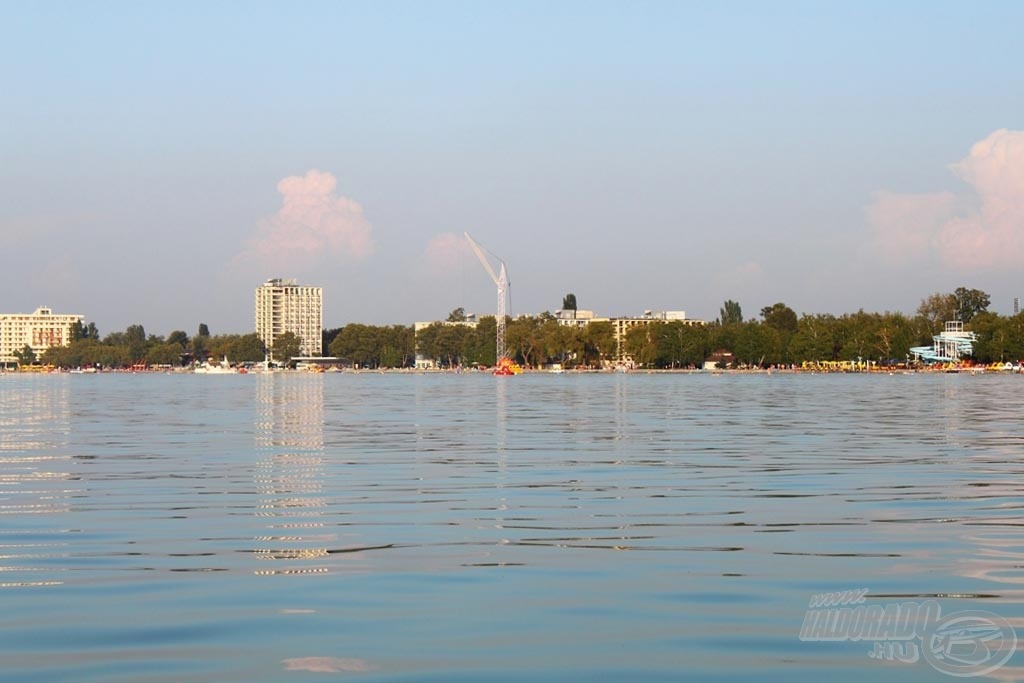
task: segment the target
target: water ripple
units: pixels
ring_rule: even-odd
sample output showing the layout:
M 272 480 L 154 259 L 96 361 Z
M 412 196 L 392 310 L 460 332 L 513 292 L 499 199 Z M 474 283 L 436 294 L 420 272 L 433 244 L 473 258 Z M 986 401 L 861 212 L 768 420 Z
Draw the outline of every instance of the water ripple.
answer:
M 571 679 L 593 671 L 625 671 L 627 678 L 657 677 L 706 659 L 709 649 L 729 648 L 729 659 L 715 659 L 729 680 L 788 679 L 818 655 L 796 639 L 808 598 L 814 593 L 868 586 L 875 600 L 942 599 L 951 609 L 990 609 L 1015 622 L 1024 619 L 1024 543 L 1019 536 L 1024 495 L 1020 377 L 906 376 L 523 375 L 507 382 L 483 375 L 365 375 L 341 374 L 209 378 L 193 376 L 0 377 L 0 592 L 5 598 L 2 632 L 21 634 L 9 642 L 14 680 L 132 681 L 166 666 L 166 680 L 279 680 L 282 671 L 449 678 L 471 670 L 527 681 L 553 670 Z M 839 663 L 829 677 L 856 681 L 870 663 L 829 650 Z M 879 667 L 871 675 L 898 680 L 898 673 Z

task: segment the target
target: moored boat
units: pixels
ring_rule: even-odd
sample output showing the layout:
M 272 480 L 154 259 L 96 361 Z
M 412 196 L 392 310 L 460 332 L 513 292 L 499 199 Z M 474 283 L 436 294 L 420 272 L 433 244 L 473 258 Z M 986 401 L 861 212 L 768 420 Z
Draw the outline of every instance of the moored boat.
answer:
M 195 367 L 194 373 L 199 374 L 238 374 L 236 368 L 232 367 L 225 356 L 219 363 L 214 364 L 207 361 Z

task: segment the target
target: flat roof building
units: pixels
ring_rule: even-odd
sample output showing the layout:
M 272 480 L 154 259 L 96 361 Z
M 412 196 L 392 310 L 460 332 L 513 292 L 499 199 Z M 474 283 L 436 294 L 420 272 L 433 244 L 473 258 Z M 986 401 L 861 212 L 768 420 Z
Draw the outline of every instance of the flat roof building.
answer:
M 0 364 L 5 365 L 17 363 L 16 353 L 24 349 L 26 345 L 32 349 L 38 360 L 47 349 L 56 346 L 65 346 L 71 343 L 74 324 L 83 324 L 84 316 L 75 314 L 54 314 L 49 307 L 40 307 L 30 314 L 0 314 Z
M 596 317 L 592 310 L 561 309 L 554 313 L 557 320 L 560 325 L 575 327 L 584 327 L 588 324 Z
M 272 357 L 275 340 L 290 331 L 301 340 L 300 356 L 315 357 L 322 355 L 322 287 L 299 286 L 294 279 L 272 278 L 255 290 L 255 318 L 256 332 Z M 281 362 L 289 359 L 274 359 Z

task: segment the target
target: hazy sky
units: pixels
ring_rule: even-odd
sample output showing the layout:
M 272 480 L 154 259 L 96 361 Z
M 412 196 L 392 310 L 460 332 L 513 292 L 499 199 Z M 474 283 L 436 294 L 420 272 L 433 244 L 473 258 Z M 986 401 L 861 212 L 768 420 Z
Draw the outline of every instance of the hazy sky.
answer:
M 964 285 L 989 291 L 995 311 L 1010 313 L 1014 296 L 1024 296 L 1024 2 L 337 2 L 10 2 L 0 4 L 0 312 L 24 312 L 45 305 L 95 321 L 103 335 L 137 322 L 158 335 L 207 323 L 213 333 L 253 330 L 253 288 L 271 276 L 324 287 L 324 324 L 401 323 L 442 318 L 455 307 L 488 314 L 495 309 L 494 287 L 460 238 L 464 230 L 507 262 L 514 314 L 558 309 L 567 291 L 599 315 L 628 315 L 648 309 L 686 310 L 691 317 L 715 318 L 724 299 L 738 300 L 748 318 L 778 300 L 801 312 L 914 311 L 924 296 Z

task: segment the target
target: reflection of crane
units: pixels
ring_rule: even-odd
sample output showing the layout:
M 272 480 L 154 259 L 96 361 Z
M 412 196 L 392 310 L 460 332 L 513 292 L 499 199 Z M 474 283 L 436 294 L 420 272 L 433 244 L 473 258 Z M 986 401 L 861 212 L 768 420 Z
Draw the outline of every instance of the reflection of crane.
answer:
M 464 234 L 470 246 L 497 287 L 497 310 L 496 325 L 497 329 L 496 338 L 496 357 L 499 361 L 507 356 L 507 351 L 505 340 L 507 306 L 507 297 L 509 285 L 505 263 L 500 258 L 480 247 L 468 233 Z M 500 266 L 498 274 L 496 274 L 489 260 L 488 255 L 494 258 Z

